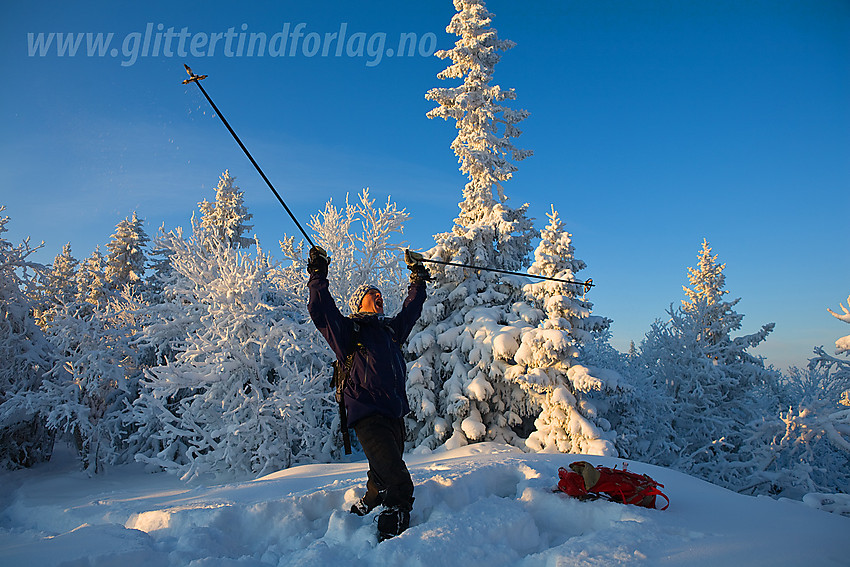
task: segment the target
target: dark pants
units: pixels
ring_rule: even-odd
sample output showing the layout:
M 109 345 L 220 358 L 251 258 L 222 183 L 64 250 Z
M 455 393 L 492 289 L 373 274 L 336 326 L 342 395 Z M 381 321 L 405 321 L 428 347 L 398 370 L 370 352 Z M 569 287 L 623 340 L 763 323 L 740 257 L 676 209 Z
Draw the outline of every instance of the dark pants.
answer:
M 367 489 L 363 502 L 371 509 L 378 505 L 388 507 L 397 507 L 407 511 L 412 510 L 414 486 L 409 472 L 403 459 L 403 455 L 405 431 L 403 418 L 391 418 L 376 414 L 361 419 L 354 426 L 357 437 L 369 462 Z

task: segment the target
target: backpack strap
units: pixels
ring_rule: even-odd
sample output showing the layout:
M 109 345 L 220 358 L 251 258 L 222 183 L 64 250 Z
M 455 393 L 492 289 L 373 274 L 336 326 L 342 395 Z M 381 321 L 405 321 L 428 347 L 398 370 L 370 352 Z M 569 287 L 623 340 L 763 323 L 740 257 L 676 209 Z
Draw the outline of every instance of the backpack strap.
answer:
M 668 497 L 654 486 L 643 491 L 640 495 L 643 499 L 652 496 L 659 496 L 665 499 L 666 503 L 662 508 L 657 508 L 660 510 L 666 510 L 669 506 L 670 502 Z
M 360 328 L 358 322 L 353 322 L 353 330 L 350 348 L 350 353 L 342 360 L 337 359 L 333 364 L 333 370 L 332 385 L 335 390 L 335 397 L 338 404 L 340 421 L 340 428 L 343 440 L 345 454 L 348 455 L 352 453 L 350 435 L 348 427 L 347 413 L 345 405 L 343 392 L 351 372 L 352 366 L 359 342 Z

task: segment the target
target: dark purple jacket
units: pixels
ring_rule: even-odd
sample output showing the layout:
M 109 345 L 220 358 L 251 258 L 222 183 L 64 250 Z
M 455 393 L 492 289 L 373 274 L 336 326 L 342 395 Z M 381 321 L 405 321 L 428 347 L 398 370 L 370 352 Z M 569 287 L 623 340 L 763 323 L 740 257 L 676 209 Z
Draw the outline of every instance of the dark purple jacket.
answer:
M 327 276 L 313 273 L 308 282 L 310 296 L 307 309 L 315 325 L 328 343 L 338 359 L 344 360 L 354 349 L 355 353 L 351 374 L 343 392 L 346 406 L 349 426 L 353 426 L 358 420 L 376 413 L 392 417 L 402 417 L 410 411 L 405 389 L 406 375 L 406 366 L 401 348 L 419 317 L 425 300 L 425 283 L 410 284 L 408 296 L 396 317 L 387 317 L 375 315 L 356 315 L 351 318 L 342 315 L 329 292 Z M 357 340 L 359 347 L 354 343 L 355 321 L 359 328 Z

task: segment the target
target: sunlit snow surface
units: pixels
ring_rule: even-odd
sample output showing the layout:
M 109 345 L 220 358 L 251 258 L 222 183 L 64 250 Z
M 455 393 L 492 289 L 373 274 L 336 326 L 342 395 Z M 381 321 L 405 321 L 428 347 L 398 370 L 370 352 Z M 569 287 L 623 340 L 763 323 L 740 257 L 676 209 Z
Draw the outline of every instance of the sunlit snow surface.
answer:
M 581 502 L 553 492 L 559 467 L 581 459 L 608 466 L 621 465 L 622 459 L 556 454 L 525 454 L 504 445 L 485 443 L 427 455 L 411 455 L 406 458 L 416 485 L 416 499 L 410 529 L 399 537 L 378 544 L 372 515 L 362 518 L 346 512 L 364 488 L 366 462 L 297 466 L 256 480 L 223 484 L 209 482 L 186 485 L 173 475 L 144 473 L 140 467 L 120 467 L 91 478 L 77 471 L 72 461 L 60 454 L 53 462 L 31 470 L 0 474 L 0 566 L 136 566 L 395 565 L 435 567 L 444 565 L 521 566 L 722 565 L 821 566 L 850 564 L 846 545 L 850 534 L 850 502 L 842 495 L 808 495 L 807 503 L 739 495 L 680 473 L 635 462 L 628 469 L 648 474 L 663 484 L 672 504 L 665 512 L 599 501 Z

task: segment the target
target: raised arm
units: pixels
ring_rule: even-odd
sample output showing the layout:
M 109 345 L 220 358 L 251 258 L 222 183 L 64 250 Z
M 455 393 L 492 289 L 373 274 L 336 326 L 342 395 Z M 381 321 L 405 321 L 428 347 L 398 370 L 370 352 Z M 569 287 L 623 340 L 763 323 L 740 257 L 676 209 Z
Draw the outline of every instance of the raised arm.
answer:
M 405 260 L 410 270 L 410 283 L 408 294 L 399 313 L 391 323 L 399 340 L 404 341 L 408 337 L 421 313 L 426 294 L 426 282 L 430 280 L 430 275 L 422 261 L 422 255 L 405 249 Z
M 415 283 L 411 283 L 408 290 L 408 295 L 404 302 L 402 307 L 397 316 L 393 318 L 390 324 L 395 332 L 400 341 L 406 340 L 415 325 L 421 314 L 423 305 L 426 297 L 426 286 L 424 281 Z
M 308 283 L 309 294 L 308 309 L 309 314 L 316 327 L 326 340 L 331 348 L 339 359 L 343 359 L 347 356 L 353 332 L 353 324 L 350 319 L 342 315 L 335 303 L 329 291 L 327 254 L 320 247 L 314 247 L 310 252 L 310 260 L 307 265 L 310 276 Z

